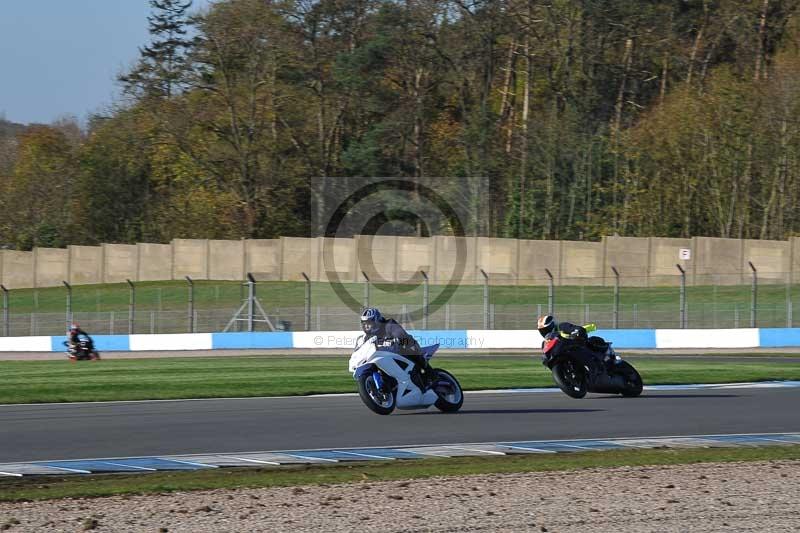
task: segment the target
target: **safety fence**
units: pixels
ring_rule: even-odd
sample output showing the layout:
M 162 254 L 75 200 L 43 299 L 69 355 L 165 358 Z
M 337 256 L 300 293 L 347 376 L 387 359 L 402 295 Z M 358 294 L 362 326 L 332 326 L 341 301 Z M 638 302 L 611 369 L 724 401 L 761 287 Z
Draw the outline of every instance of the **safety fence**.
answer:
M 777 278 L 759 280 L 754 270 L 750 283 L 737 285 L 716 275 L 699 285 L 687 285 L 682 275 L 675 284 L 648 287 L 626 286 L 620 281 L 637 282 L 630 277 L 598 278 L 593 285 L 558 286 L 532 278 L 524 284 L 510 285 L 485 275 L 483 285 L 434 285 L 420 272 L 416 283 L 386 284 L 367 282 L 336 285 L 309 281 L 259 281 L 251 275 L 246 282 L 198 282 L 188 278 L 184 281 L 73 286 L 65 282 L 61 287 L 1 291 L 0 336 L 60 335 L 68 323 L 77 322 L 90 333 L 110 335 L 213 332 L 346 330 L 356 327 L 360 308 L 377 305 L 385 315 L 393 317 L 411 329 L 492 329 L 505 330 L 530 328 L 541 313 L 555 314 L 559 320 L 595 323 L 606 329 L 660 329 L 794 327 L 800 286 Z
M 309 332 L 266 332 L 172 334 L 97 335 L 93 338 L 99 351 L 154 351 L 256 349 L 339 349 L 345 352 L 352 350 L 361 335 L 360 331 L 313 331 Z M 598 330 L 596 334 L 612 342 L 615 347 L 625 349 L 728 348 L 787 347 L 800 346 L 800 328 L 740 328 L 736 329 L 680 329 Z M 541 346 L 542 338 L 537 330 L 410 330 L 411 334 L 424 346 L 437 344 L 446 349 L 486 350 L 507 349 L 533 350 Z M 0 338 L 0 352 L 63 352 L 65 336 L 29 336 Z

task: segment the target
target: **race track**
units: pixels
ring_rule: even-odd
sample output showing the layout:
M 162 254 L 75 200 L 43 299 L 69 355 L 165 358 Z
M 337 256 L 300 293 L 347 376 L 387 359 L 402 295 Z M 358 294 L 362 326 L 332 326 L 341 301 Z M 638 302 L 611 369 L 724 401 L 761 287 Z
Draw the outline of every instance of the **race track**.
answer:
M 800 400 L 800 388 L 736 387 L 732 388 L 663 391 L 646 390 L 641 398 L 630 399 L 592 394 L 581 400 L 570 399 L 559 391 L 518 393 L 466 393 L 463 409 L 457 414 L 445 415 L 432 408 L 426 411 L 399 411 L 384 417 L 369 412 L 356 395 L 311 397 L 30 405 L 0 405 L 0 463 L 47 460 L 204 453 L 217 453 L 367 446 L 388 446 L 586 438 L 641 437 L 800 431 L 800 416 L 796 413 Z

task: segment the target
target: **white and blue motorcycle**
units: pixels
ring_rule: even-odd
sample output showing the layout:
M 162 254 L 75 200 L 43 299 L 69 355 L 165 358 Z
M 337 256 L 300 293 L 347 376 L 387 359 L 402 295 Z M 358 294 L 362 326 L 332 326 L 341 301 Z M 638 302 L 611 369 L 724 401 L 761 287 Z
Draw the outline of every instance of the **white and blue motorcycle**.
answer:
M 358 384 L 359 395 L 368 408 L 378 414 L 387 415 L 398 409 L 425 409 L 434 404 L 441 412 L 453 413 L 459 410 L 463 403 L 463 393 L 460 385 L 453 375 L 443 369 L 434 369 L 429 387 L 421 387 L 417 379 L 413 379 L 415 366 L 414 361 L 399 354 L 397 345 L 379 345 L 375 336 L 366 339 L 362 336 L 350 358 L 349 368 Z M 439 347 L 438 344 L 422 348 L 424 357 L 430 360 Z

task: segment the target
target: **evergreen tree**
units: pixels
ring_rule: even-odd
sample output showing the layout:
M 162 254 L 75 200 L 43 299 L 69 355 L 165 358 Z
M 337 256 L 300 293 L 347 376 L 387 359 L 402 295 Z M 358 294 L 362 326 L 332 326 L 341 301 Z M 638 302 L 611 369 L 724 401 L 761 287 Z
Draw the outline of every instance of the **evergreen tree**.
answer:
M 187 66 L 186 54 L 191 45 L 191 41 L 187 36 L 188 28 L 191 23 L 187 12 L 192 4 L 192 0 L 150 0 L 151 14 L 148 19 L 151 44 L 140 49 L 140 61 L 130 73 L 120 76 L 119 80 L 124 84 L 126 92 L 143 97 L 170 98 L 180 86 Z

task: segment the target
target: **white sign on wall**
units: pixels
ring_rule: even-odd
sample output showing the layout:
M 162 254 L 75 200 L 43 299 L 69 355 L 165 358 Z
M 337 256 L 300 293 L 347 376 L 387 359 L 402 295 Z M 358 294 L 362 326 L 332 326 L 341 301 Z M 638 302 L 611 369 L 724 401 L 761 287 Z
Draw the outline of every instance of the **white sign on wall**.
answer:
M 679 258 L 682 260 L 690 260 L 691 258 L 691 250 L 686 248 L 683 248 L 679 249 Z

